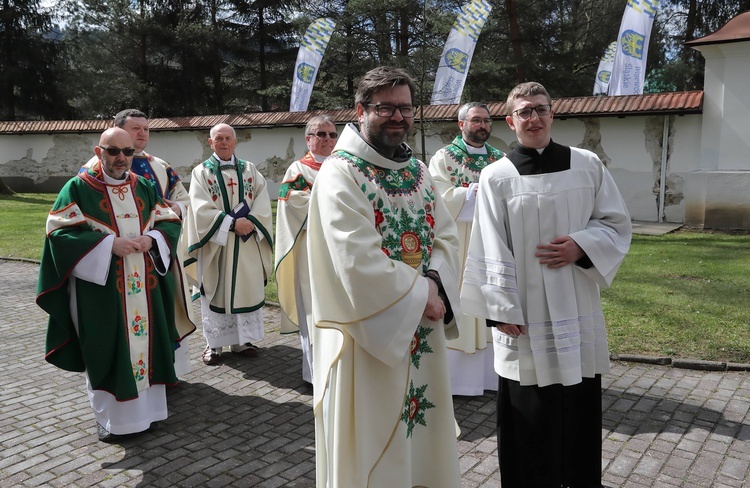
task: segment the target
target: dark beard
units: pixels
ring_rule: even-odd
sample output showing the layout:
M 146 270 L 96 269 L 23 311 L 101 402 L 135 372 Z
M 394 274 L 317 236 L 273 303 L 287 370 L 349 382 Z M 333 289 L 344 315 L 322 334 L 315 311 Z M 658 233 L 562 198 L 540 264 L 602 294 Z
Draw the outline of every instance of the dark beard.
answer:
M 490 132 L 484 129 L 480 129 L 476 131 L 470 131 L 466 134 L 465 139 L 473 143 L 478 144 L 483 144 L 489 139 Z
M 367 137 L 368 142 L 380 152 L 386 154 L 390 154 L 397 148 L 406 141 L 409 128 L 407 124 L 403 123 L 394 123 L 385 125 L 381 125 L 377 131 L 373 130 L 366 118 L 362 127 L 364 135 Z M 384 128 L 390 128 L 393 127 L 400 127 L 405 129 L 404 136 L 389 135 L 385 133 Z

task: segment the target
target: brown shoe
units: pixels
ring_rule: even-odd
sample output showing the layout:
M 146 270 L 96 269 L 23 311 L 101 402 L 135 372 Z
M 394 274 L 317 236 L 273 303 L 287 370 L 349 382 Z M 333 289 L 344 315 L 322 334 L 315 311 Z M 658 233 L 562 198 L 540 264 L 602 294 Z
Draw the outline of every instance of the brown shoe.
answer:
M 221 360 L 221 354 L 214 349 L 211 349 L 208 345 L 204 350 L 202 355 L 202 359 L 205 365 L 214 365 L 218 364 Z

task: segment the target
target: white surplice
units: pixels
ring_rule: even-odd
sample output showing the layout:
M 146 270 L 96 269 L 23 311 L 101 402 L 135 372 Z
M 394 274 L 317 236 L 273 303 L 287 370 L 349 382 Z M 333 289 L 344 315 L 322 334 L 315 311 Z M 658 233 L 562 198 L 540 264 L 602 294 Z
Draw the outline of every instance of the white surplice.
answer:
M 527 385 L 576 384 L 583 378 L 609 372 L 609 357 L 606 331 L 598 287 L 609 287 L 630 245 L 631 222 L 624 202 L 610 174 L 594 153 L 572 147 L 571 166 L 567 171 L 521 176 L 510 160 L 504 158 L 485 169 L 480 178 L 476 209 L 461 293 L 462 307 L 482 317 L 501 322 L 527 325 L 527 334 L 514 338 L 493 329 L 496 372 L 501 376 Z M 594 265 L 587 269 L 574 264 L 555 269 L 539 264 L 536 246 L 567 234 L 581 247 Z

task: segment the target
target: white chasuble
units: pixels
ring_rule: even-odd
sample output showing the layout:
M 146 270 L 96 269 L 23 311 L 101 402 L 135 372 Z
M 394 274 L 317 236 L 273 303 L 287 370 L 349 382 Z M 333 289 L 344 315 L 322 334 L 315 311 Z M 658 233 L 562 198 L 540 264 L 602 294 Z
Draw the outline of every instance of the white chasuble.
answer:
M 280 187 L 277 208 L 275 252 L 275 276 L 277 284 L 279 304 L 282 310 L 280 329 L 282 334 L 299 332 L 302 346 L 303 360 L 303 379 L 312 384 L 312 345 L 309 335 L 309 326 L 312 322 L 312 303 L 307 251 L 307 216 L 311 192 L 314 182 L 322 163 L 317 161 L 312 153 L 308 152 L 302 159 L 292 163 L 286 171 Z
M 402 145 L 403 158 L 394 161 L 380 155 L 360 137 L 358 130 L 347 125 L 332 155 L 324 162 L 313 188 L 308 221 L 308 247 L 312 280 L 314 377 L 314 410 L 316 426 L 316 465 L 317 487 L 455 487 L 460 485 L 455 424 L 446 357 L 446 337 L 456 337 L 455 319 L 447 325 L 422 318 L 428 294 L 427 270 L 438 271 L 452 311 L 459 314 L 457 297 L 458 257 L 455 224 L 435 188 L 425 165 L 410 156 L 410 150 Z
M 229 162 L 222 162 L 215 156 L 193 169 L 189 192 L 191 200 L 182 238 L 188 249 L 186 274 L 201 291 L 204 334 L 212 348 L 257 341 L 264 337 L 262 311 L 265 300 L 264 288 L 272 270 L 272 212 L 265 179 L 252 163 L 234 158 Z M 231 214 L 243 201 L 246 205 L 241 213 L 255 224 L 255 229 L 246 240 L 228 229 L 232 218 Z
M 482 317 L 501 322 L 527 326 L 527 334 L 514 338 L 493 329 L 496 370 L 500 376 L 517 381 L 523 385 L 578 384 L 582 378 L 607 373 L 609 369 L 608 343 L 598 288 L 609 286 L 629 247 L 631 223 L 625 204 L 611 176 L 593 153 L 572 147 L 571 166 L 567 171 L 521 176 L 507 157 L 488 167 L 481 173 L 477 202 L 461 294 L 462 306 Z M 593 264 L 588 270 L 574 263 L 555 270 L 539 264 L 536 246 L 559 236 L 570 236 L 581 247 Z
M 461 271 L 460 283 L 463 279 L 463 267 L 466 259 L 467 247 L 471 231 L 475 202 L 476 189 L 480 173 L 486 166 L 500 159 L 504 155 L 501 151 L 487 144 L 480 148 L 469 147 L 459 134 L 449 145 L 439 149 L 430 161 L 429 170 L 435 180 L 436 187 L 457 225 Z M 494 369 L 492 348 L 487 346 L 492 343 L 491 329 L 487 327 L 484 319 L 469 314 L 470 310 L 463 307 L 463 312 L 458 319 L 459 337 L 448 341 L 449 368 L 451 373 L 452 393 L 456 395 L 483 395 L 485 390 L 496 390 L 498 382 Z

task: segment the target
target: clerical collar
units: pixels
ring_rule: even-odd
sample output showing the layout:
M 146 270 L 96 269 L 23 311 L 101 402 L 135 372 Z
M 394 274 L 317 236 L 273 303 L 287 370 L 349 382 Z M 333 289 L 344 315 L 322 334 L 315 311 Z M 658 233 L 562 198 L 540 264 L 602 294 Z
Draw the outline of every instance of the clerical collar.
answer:
M 379 151 L 365 139 L 358 126 L 352 123 L 348 123 L 339 137 L 334 151 L 341 149 L 350 153 L 366 161 L 381 167 L 392 169 L 398 169 L 411 159 L 412 155 L 412 150 L 407 144 L 403 143 L 398 147 L 392 157 L 386 156 Z
M 214 152 L 212 156 L 215 160 L 219 162 L 219 164 L 220 168 L 229 167 L 234 167 L 235 165 L 235 157 L 233 154 L 230 159 L 231 160 L 224 160 L 222 159 Z
M 544 174 L 569 170 L 571 166 L 571 151 L 570 147 L 557 144 L 550 140 L 550 143 L 544 148 L 539 149 L 535 148 L 531 148 L 518 144 L 508 156 L 521 175 Z
M 485 143 L 484 145 L 483 143 L 481 147 L 476 147 L 470 144 L 464 139 L 462 137 L 462 140 L 466 149 L 467 153 L 472 154 L 487 154 L 487 149 Z
M 310 153 L 313 157 L 316 162 L 321 163 L 328 157 L 326 156 L 324 156 L 313 153 L 310 150 Z
M 125 183 L 128 179 L 129 171 L 125 172 L 122 179 L 116 179 L 110 176 L 102 170 L 102 174 L 103 178 L 105 184 L 112 185 L 121 185 Z

